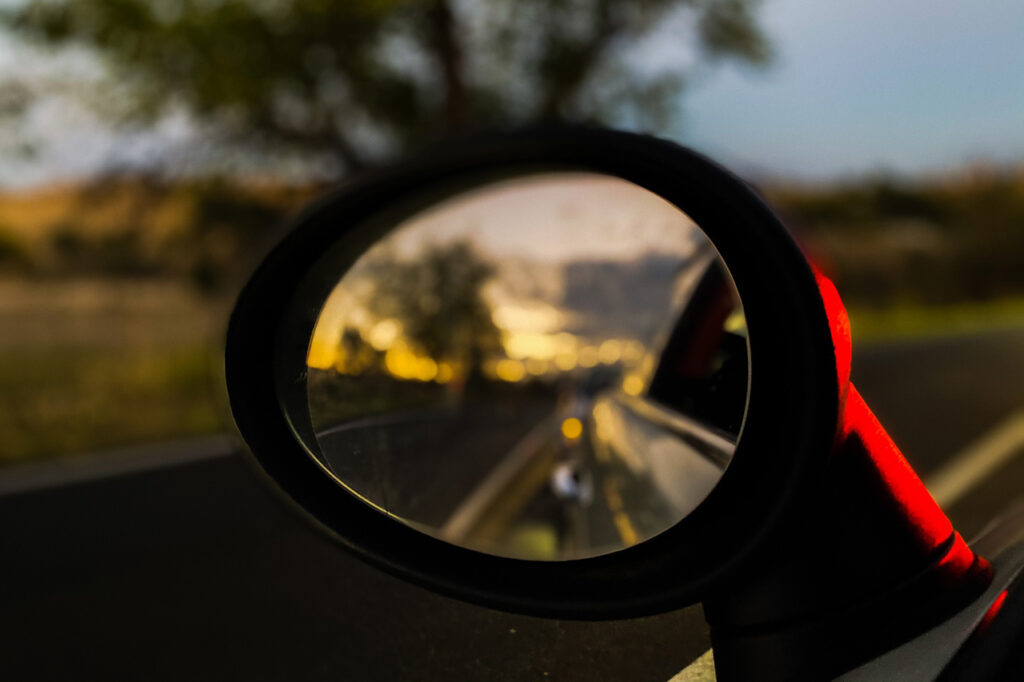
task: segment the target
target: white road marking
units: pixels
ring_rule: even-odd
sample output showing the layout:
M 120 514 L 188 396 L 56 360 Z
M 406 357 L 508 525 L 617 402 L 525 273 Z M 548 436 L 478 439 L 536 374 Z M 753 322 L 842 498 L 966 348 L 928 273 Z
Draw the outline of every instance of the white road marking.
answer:
M 927 478 L 925 482 L 929 491 L 941 507 L 945 508 L 953 504 L 1005 463 L 1024 446 L 1024 411 L 1015 414 L 979 438 L 958 454 L 950 459 L 942 468 Z
M 993 429 L 984 434 L 959 453 L 948 460 L 945 466 L 926 479 L 926 487 L 941 507 L 946 508 L 956 502 L 1008 461 L 1024 447 L 1024 410 L 1012 415 Z M 708 650 L 667 682 L 713 682 L 716 678 L 712 649 Z
M 441 537 L 456 544 L 463 539 L 486 508 L 490 505 L 533 458 L 536 453 L 555 431 L 553 418 L 546 418 L 533 427 L 517 443 L 502 460 L 459 506 L 452 514 L 440 530 Z

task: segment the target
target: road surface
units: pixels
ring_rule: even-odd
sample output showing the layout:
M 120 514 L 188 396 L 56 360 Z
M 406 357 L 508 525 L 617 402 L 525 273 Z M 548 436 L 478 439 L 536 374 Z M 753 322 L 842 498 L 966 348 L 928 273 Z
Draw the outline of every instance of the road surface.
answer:
M 401 582 L 351 559 L 281 506 L 241 458 L 225 455 L 113 473 L 53 487 L 40 476 L 17 493 L 11 485 L 0 499 L 0 678 L 8 680 L 80 680 L 84 679 L 211 680 L 667 680 L 709 646 L 699 607 L 639 620 L 598 623 L 554 621 L 508 615 L 455 602 Z M 937 472 L 1024 405 L 1024 331 L 856 349 L 853 379 L 912 461 L 925 475 Z M 1024 457 L 1011 458 L 951 508 L 963 526 L 978 526 L 1015 491 L 1024 490 Z
M 427 526 L 440 528 L 455 511 L 457 506 L 506 456 L 510 443 L 518 442 L 552 412 L 553 400 L 527 401 L 520 405 L 482 405 L 480 401 L 459 410 L 423 409 L 391 415 L 368 417 L 317 431 L 317 441 L 327 467 L 341 480 L 367 499 L 388 509 L 391 513 Z

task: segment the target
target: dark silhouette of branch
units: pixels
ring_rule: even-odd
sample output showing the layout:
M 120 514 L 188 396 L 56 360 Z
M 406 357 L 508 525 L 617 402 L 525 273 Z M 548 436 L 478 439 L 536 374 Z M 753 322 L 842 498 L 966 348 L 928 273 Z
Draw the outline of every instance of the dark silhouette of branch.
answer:
M 431 31 L 431 43 L 435 50 L 446 91 L 445 96 L 444 115 L 445 125 L 449 128 L 458 128 L 465 124 L 467 119 L 467 96 L 462 71 L 463 54 L 462 47 L 456 35 L 457 31 L 456 22 L 448 0 L 435 0 L 428 12 Z
M 579 91 L 605 50 L 623 27 L 613 16 L 611 0 L 599 0 L 595 10 L 596 20 L 594 30 L 584 43 L 573 48 L 563 47 L 560 55 L 549 55 L 549 67 L 551 71 L 538 111 L 539 117 L 546 120 L 562 118 L 565 112 L 565 106 Z

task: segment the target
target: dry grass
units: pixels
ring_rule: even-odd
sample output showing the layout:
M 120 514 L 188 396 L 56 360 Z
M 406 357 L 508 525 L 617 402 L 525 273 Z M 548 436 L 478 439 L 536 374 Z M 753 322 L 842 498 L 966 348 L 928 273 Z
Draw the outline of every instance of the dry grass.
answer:
M 219 306 L 175 282 L 123 281 L 36 282 L 9 280 L 0 282 L 0 465 L 173 437 L 215 432 L 225 427 L 219 395 Z
M 878 309 L 854 307 L 849 310 L 852 334 L 855 342 L 862 343 L 884 342 L 893 340 L 992 332 L 1001 329 L 1024 328 L 1024 298 L 1010 297 L 984 302 L 974 302 L 934 306 L 906 303 Z
M 212 433 L 224 429 L 213 370 L 217 353 L 212 348 L 202 346 L 158 349 L 67 347 L 28 349 L 0 353 L 0 466 L 35 458 L 59 456 L 186 435 Z

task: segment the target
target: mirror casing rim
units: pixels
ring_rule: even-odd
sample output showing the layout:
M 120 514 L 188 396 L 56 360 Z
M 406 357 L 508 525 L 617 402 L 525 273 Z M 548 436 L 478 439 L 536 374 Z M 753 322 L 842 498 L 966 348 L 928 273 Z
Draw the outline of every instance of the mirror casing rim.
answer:
M 697 601 L 755 555 L 802 492 L 815 484 L 834 438 L 838 411 L 838 381 L 830 328 L 813 271 L 781 223 L 745 183 L 697 153 L 658 138 L 597 128 L 552 127 L 481 136 L 433 148 L 399 165 L 369 173 L 333 191 L 307 209 L 257 269 L 239 297 L 229 323 L 224 361 L 229 397 L 236 424 L 261 470 L 312 520 L 351 551 L 380 568 L 427 587 L 472 602 L 528 614 L 572 618 L 620 618 L 658 613 Z M 619 177 L 652 191 L 682 210 L 707 234 L 729 268 L 743 303 L 751 344 L 747 418 L 735 456 L 716 488 L 693 513 L 659 535 L 619 552 L 564 562 L 529 561 L 487 555 L 443 542 L 386 516 L 344 491 L 304 452 L 281 409 L 275 377 L 283 324 L 294 296 L 312 264 L 346 232 L 385 210 L 394 199 L 452 179 L 486 176 L 509 166 L 565 167 Z

